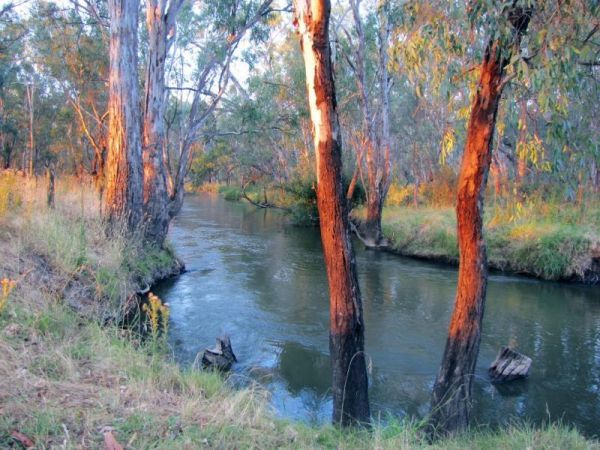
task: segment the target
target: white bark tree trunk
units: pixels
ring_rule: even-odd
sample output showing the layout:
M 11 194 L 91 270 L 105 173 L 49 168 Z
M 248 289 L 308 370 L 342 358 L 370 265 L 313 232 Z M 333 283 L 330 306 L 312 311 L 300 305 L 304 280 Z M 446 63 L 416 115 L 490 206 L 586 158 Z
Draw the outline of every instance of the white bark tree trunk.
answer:
M 170 219 L 169 210 L 169 198 L 167 182 L 167 170 L 164 156 L 166 143 L 165 134 L 164 118 L 167 98 L 167 92 L 165 84 L 165 76 L 166 62 L 170 46 L 174 38 L 176 18 L 184 0 L 178 0 L 171 2 L 168 8 L 165 0 L 148 0 L 146 10 L 146 17 L 149 43 L 146 73 L 142 143 L 143 147 L 144 191 L 144 217 L 145 235 L 148 240 L 161 247 L 167 234 Z
M 354 21 L 356 35 L 358 40 L 354 54 L 354 63 L 348 60 L 354 70 L 359 96 L 363 119 L 363 138 L 365 149 L 366 172 L 367 178 L 366 192 L 367 198 L 367 212 L 364 231 L 366 244 L 378 247 L 383 241 L 381 222 L 382 209 L 389 185 L 390 160 L 389 153 L 389 94 L 390 84 L 387 66 L 388 62 L 387 48 L 391 30 L 388 18 L 389 12 L 389 2 L 384 0 L 379 8 L 380 29 L 378 31 L 378 61 L 379 69 L 378 90 L 375 91 L 379 101 L 379 111 L 374 107 L 376 103 L 368 92 L 367 85 L 366 56 L 366 39 L 360 12 L 360 0 L 351 0 L 350 4 Z

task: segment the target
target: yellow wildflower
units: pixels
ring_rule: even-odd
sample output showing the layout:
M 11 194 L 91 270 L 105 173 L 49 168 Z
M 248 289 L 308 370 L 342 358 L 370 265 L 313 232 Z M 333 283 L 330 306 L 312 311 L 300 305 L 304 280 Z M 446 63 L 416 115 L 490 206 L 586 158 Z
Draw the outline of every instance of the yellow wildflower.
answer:
M 150 324 L 151 332 L 155 338 L 158 334 L 160 329 L 160 325 L 162 325 L 162 331 L 166 334 L 168 329 L 169 315 L 170 311 L 169 310 L 168 304 L 162 302 L 158 296 L 152 293 L 149 293 L 148 298 L 148 303 L 143 305 L 142 310 L 147 314 Z
M 5 277 L 0 282 L 2 289 L 2 293 L 0 296 L 0 313 L 4 309 L 8 301 L 11 291 L 15 288 L 16 282 Z

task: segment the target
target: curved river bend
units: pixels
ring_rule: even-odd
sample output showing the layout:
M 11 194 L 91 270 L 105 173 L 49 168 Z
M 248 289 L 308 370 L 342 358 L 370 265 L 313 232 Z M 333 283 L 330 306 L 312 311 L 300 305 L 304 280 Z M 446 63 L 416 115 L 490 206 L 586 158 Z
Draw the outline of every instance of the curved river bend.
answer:
M 180 364 L 191 364 L 200 350 L 213 345 L 216 335 L 229 334 L 239 362 L 233 369 L 243 378 L 259 379 L 269 389 L 274 407 L 281 416 L 310 421 L 327 421 L 330 417 L 327 284 L 318 230 L 289 226 L 278 212 L 226 201 L 214 195 L 187 196 L 184 207 L 171 228 L 170 239 L 189 271 L 177 279 L 161 284 L 156 291 L 171 307 L 170 341 Z M 521 277 L 490 276 L 481 347 L 476 372 L 473 419 L 476 423 L 496 425 L 517 417 L 536 424 L 552 419 L 576 425 L 587 436 L 598 436 L 600 427 L 600 288 L 541 282 Z M 430 390 L 440 362 L 455 291 L 456 269 L 403 258 L 380 252 L 362 250 L 355 244 L 366 326 L 366 348 L 372 368 L 370 394 L 374 416 L 405 415 L 421 417 L 427 413 Z M 516 341 L 518 349 L 534 359 L 529 379 L 498 387 L 489 383 L 486 371 L 501 345 Z

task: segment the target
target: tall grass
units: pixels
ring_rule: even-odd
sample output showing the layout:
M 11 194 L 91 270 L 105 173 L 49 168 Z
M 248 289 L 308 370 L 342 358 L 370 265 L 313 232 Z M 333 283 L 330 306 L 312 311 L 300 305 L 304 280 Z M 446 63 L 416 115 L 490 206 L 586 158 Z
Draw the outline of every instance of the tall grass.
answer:
M 4 224 L 2 238 L 19 244 L 18 252 L 36 255 L 36 272 L 51 270 L 62 278 L 61 286 L 68 288 L 74 297 L 80 294 L 80 290 L 86 290 L 89 302 L 110 310 L 112 316 L 118 316 L 129 295 L 138 288 L 150 284 L 160 271 L 167 273 L 174 267 L 175 259 L 172 251 L 144 245 L 140 237 L 126 233 L 124 227 L 112 227 L 111 238 L 107 238 L 106 225 L 100 215 L 99 197 L 91 181 L 68 177 L 57 180 L 55 208 L 49 208 L 45 202 L 45 183 L 43 179 L 36 180 L 5 172 L 0 175 L 0 193 L 6 193 L 5 197 L 19 200 L 12 203 L 13 207 L 2 211 L 0 222 Z

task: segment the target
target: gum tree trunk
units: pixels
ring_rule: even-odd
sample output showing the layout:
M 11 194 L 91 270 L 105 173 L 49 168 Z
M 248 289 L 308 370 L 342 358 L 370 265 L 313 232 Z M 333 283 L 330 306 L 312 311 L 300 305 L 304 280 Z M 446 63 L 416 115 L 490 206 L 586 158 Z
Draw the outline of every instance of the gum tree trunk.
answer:
M 294 4 L 298 23 L 305 66 L 307 87 L 317 165 L 317 201 L 320 219 L 321 237 L 329 285 L 330 303 L 330 350 L 332 370 L 333 422 L 346 426 L 370 422 L 370 411 L 368 397 L 368 383 L 364 352 L 364 328 L 361 298 L 356 273 L 354 252 L 352 245 L 347 210 L 341 176 L 341 144 L 329 47 L 328 32 L 330 9 L 330 0 L 297 0 Z
M 482 230 L 483 198 L 491 157 L 491 147 L 498 104 L 501 94 L 501 82 L 504 64 L 499 60 L 498 49 L 489 45 L 481 69 L 481 76 L 472 108 L 459 179 L 456 211 L 460 257 L 457 293 L 443 360 L 433 389 L 430 424 L 434 427 L 436 433 L 444 434 L 464 429 L 468 426 L 473 375 L 479 349 L 487 281 L 487 269 L 486 248 Z
M 364 243 L 373 247 L 380 246 L 383 242 L 383 236 L 381 223 L 383 204 L 389 188 L 389 151 L 389 97 L 390 83 L 388 69 L 388 56 L 387 51 L 391 28 L 388 18 L 390 11 L 390 6 L 387 0 L 381 1 L 378 5 L 378 17 L 379 21 L 378 38 L 378 72 L 377 87 L 374 92 L 368 81 L 366 63 L 367 56 L 366 39 L 361 16 L 361 0 L 351 0 L 350 5 L 353 16 L 357 41 L 353 59 L 347 58 L 349 64 L 355 75 L 358 90 L 363 122 L 363 137 L 365 152 L 367 183 L 365 187 L 367 196 L 366 201 L 367 205 L 363 233 L 365 237 Z
M 158 246 L 162 246 L 167 234 L 170 220 L 169 211 L 169 197 L 167 184 L 166 167 L 164 159 L 166 141 L 164 119 L 167 97 L 165 82 L 165 68 L 168 52 L 175 35 L 175 21 L 183 0 L 172 1 L 167 11 L 166 1 L 157 0 L 147 1 L 146 17 L 149 42 L 145 89 L 143 133 L 142 139 L 143 149 L 144 185 L 144 222 L 146 239 Z
M 110 20 L 110 41 L 109 54 L 110 60 L 109 83 L 109 114 L 108 153 L 105 168 L 105 190 L 103 212 L 111 225 L 120 220 L 126 221 L 129 232 L 139 228 L 142 218 L 143 194 L 143 180 L 140 129 L 141 125 L 138 90 L 137 40 L 139 0 L 108 0 Z
M 486 248 L 483 232 L 483 198 L 492 157 L 492 145 L 498 107 L 504 84 L 503 77 L 504 69 L 510 60 L 511 48 L 501 48 L 499 41 L 490 41 L 485 51 L 478 87 L 472 104 L 466 143 L 459 176 L 456 212 L 460 258 L 457 292 L 443 359 L 433 388 L 429 426 L 432 436 L 451 434 L 468 428 L 473 376 L 479 350 L 487 284 L 487 265 Z M 527 28 L 532 10 L 515 7 L 516 1 L 507 13 L 516 36 L 514 45 L 518 48 L 520 38 Z

